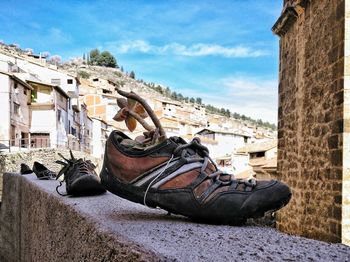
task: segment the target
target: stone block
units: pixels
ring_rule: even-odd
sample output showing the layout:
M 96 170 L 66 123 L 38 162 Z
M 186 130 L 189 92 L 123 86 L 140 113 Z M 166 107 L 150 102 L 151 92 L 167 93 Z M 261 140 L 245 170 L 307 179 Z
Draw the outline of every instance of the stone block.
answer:
M 5 262 L 40 261 L 60 262 L 91 261 L 241 261 L 260 261 L 269 260 L 294 261 L 306 258 L 316 261 L 345 261 L 350 255 L 350 247 L 339 244 L 331 244 L 289 235 L 281 233 L 272 228 L 251 226 L 238 227 L 222 225 L 212 225 L 197 223 L 181 216 L 169 215 L 164 211 L 157 209 L 150 209 L 138 204 L 133 203 L 108 193 L 99 196 L 79 197 L 63 197 L 58 195 L 55 190 L 58 181 L 49 181 L 37 180 L 34 175 L 21 176 L 14 174 L 4 174 L 4 197 L 3 205 L 0 210 L 0 261 Z M 285 228 L 292 226 L 297 228 L 299 224 L 295 223 L 285 223 Z M 337 230 L 337 225 L 334 221 L 333 227 Z
M 342 150 L 333 150 L 329 153 L 331 154 L 330 156 L 332 165 L 337 166 L 342 166 L 343 159 Z
M 338 135 L 334 135 L 328 138 L 328 147 L 331 149 L 337 149 L 338 147 Z

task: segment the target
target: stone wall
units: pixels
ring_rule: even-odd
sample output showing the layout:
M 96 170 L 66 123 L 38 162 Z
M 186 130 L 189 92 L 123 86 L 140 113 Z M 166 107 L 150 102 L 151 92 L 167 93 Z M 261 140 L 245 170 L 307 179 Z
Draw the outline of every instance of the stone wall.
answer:
M 289 205 L 279 212 L 278 227 L 282 231 L 322 240 L 334 242 L 342 242 L 342 206 L 343 152 L 344 83 L 343 79 L 344 71 L 344 13 L 345 1 L 320 0 L 316 1 L 285 1 L 299 6 L 287 14 L 283 14 L 272 30 L 280 36 L 279 103 L 278 140 L 278 164 L 277 171 L 282 180 L 292 187 L 293 197 Z M 283 25 L 283 20 L 288 22 Z
M 20 170 L 20 163 L 26 163 L 31 169 L 35 160 L 43 164 L 48 168 L 53 171 L 57 172 L 61 169 L 61 165 L 55 163 L 56 159 L 57 160 L 63 159 L 57 154 L 60 153 L 67 158 L 71 158 L 68 149 L 62 149 L 45 148 L 41 149 L 34 149 L 25 151 L 21 151 L 10 153 L 6 153 L 2 152 L 0 155 L 0 203 L 1 201 L 3 183 L 2 180 L 3 173 L 8 172 L 14 172 L 18 173 Z M 97 167 L 96 171 L 98 174 L 102 164 L 102 160 L 95 158 L 88 154 L 84 152 L 76 151 L 72 151 L 74 156 L 77 158 L 83 158 L 91 160 Z
M 343 185 L 342 189 L 343 193 L 342 198 L 342 242 L 350 244 L 350 160 L 350 95 L 350 31 L 350 1 L 348 0 L 345 3 L 345 27 L 344 60 L 345 67 L 344 70 L 344 106 L 343 104 L 344 112 L 344 122 L 343 145 Z

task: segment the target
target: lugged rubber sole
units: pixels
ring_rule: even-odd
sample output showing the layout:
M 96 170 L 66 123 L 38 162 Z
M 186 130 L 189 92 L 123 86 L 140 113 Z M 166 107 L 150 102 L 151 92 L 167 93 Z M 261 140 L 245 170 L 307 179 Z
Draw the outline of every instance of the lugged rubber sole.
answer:
M 177 212 L 166 206 L 161 206 L 158 202 L 153 201 L 154 197 L 152 192 L 148 192 L 147 197 L 147 206 L 154 208 L 158 206 L 163 209 L 171 213 L 183 215 L 188 217 L 192 220 L 198 222 L 216 224 L 241 225 L 245 223 L 248 218 L 257 218 L 262 217 L 268 212 L 272 212 L 278 210 L 287 204 L 291 198 L 291 194 L 287 195 L 274 205 L 269 208 L 265 208 L 265 210 L 257 211 L 254 215 L 239 217 L 241 216 L 214 217 L 208 217 L 201 215 L 185 215 L 178 211 Z M 101 183 L 105 189 L 114 194 L 127 200 L 144 205 L 144 196 L 145 190 L 122 182 L 113 177 L 109 172 L 107 168 L 103 167 L 100 175 L 101 179 Z
M 102 186 L 98 177 L 94 175 L 84 175 L 75 180 L 70 186 L 70 190 L 67 193 L 71 195 L 81 196 L 82 195 L 97 195 L 106 192 L 105 188 Z

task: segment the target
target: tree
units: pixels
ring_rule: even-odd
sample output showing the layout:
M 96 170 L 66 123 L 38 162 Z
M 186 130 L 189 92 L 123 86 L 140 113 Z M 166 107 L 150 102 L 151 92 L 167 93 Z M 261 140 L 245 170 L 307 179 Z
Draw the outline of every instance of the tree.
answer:
M 135 79 L 135 75 L 134 71 L 131 71 L 129 75 L 132 79 Z
M 166 87 L 165 92 L 165 94 L 168 98 L 171 94 L 171 91 L 169 87 Z
M 155 88 L 155 90 L 159 93 L 163 94 L 163 90 L 161 86 L 159 85 L 158 84 Z
M 46 51 L 45 51 L 41 53 L 41 57 L 44 58 L 48 58 L 50 56 L 50 52 Z
M 108 67 L 110 67 L 115 68 L 117 65 L 116 59 L 114 57 L 111 53 L 107 51 L 103 51 L 97 58 L 97 65 Z M 91 57 L 91 54 L 90 55 Z
M 191 103 L 195 103 L 195 99 L 192 97 L 191 96 L 190 101 Z
M 84 52 L 83 54 L 83 61 L 85 62 L 86 59 L 85 54 Z
M 87 79 L 91 76 L 90 75 L 88 72 L 84 71 L 78 71 L 78 76 L 82 78 Z
M 124 73 L 124 69 L 122 65 L 120 69 L 122 73 L 123 71 Z
M 202 99 L 198 97 L 196 99 L 196 103 L 201 105 L 202 103 Z
M 97 65 L 98 59 L 100 55 L 100 51 L 98 49 L 94 49 L 90 51 L 90 63 L 93 65 Z
M 235 112 L 233 115 L 233 116 L 235 119 L 239 119 L 240 117 L 240 115 L 239 114 Z
M 54 55 L 50 57 L 50 62 L 51 62 L 56 65 L 61 63 L 62 59 L 61 56 L 57 55 Z
M 172 92 L 171 94 L 171 98 L 175 100 L 179 99 L 178 98 L 178 94 L 176 92 Z

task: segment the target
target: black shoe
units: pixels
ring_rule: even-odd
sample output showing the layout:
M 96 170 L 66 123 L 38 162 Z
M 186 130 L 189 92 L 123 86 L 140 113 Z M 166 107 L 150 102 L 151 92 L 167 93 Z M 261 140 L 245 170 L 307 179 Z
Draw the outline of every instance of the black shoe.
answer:
M 70 150 L 71 159 L 67 159 L 60 154 L 59 155 L 67 162 L 59 161 L 55 162 L 61 164 L 64 166 L 60 171 L 56 179 L 64 175 L 64 180 L 62 180 L 66 182 L 66 191 L 68 195 L 82 196 L 85 195 L 95 195 L 104 193 L 106 191 L 102 185 L 100 179 L 94 170 L 95 168 L 94 164 L 88 160 L 86 161 L 82 159 L 75 159 L 71 151 Z M 61 181 L 59 186 L 57 186 L 56 190 L 60 195 L 64 195 L 57 190 L 62 185 Z
M 209 156 L 208 149 L 200 143 L 200 139 L 193 139 L 190 143 L 186 143 L 182 138 L 176 137 L 169 138 L 157 145 L 141 150 L 124 146 L 123 141 L 129 139 L 126 135 L 120 132 L 113 131 L 107 141 L 103 167 L 101 173 L 101 181 L 107 190 L 123 198 L 151 207 L 160 207 L 171 213 L 180 214 L 199 221 L 228 224 L 240 224 L 248 218 L 261 217 L 267 212 L 278 210 L 287 204 L 291 197 L 291 192 L 288 186 L 278 181 L 239 180 L 219 170 Z
M 56 173 L 50 170 L 42 164 L 36 161 L 35 161 L 33 165 L 33 170 L 36 175 L 38 179 L 44 180 L 48 180 L 52 179 L 56 177 Z
M 33 173 L 33 172 L 27 164 L 23 163 L 21 163 L 20 172 L 23 176 L 24 175 L 28 174 Z

